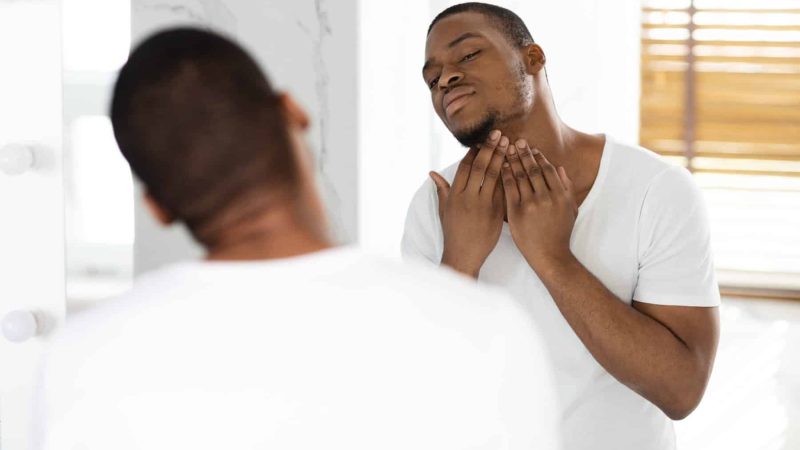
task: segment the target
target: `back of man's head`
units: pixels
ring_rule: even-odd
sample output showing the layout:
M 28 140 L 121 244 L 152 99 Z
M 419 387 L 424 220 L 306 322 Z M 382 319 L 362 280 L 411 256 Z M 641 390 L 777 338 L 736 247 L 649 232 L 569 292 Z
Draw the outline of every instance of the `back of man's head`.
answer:
M 157 33 L 137 46 L 121 70 L 114 90 L 111 113 L 115 136 L 122 152 L 134 172 L 145 185 L 149 195 L 174 219 L 184 222 L 201 242 L 208 245 L 207 229 L 216 227 L 221 217 L 251 215 L 266 207 L 268 201 L 295 193 L 298 174 L 280 96 L 275 92 L 255 61 L 239 46 L 227 39 L 207 31 L 184 28 Z

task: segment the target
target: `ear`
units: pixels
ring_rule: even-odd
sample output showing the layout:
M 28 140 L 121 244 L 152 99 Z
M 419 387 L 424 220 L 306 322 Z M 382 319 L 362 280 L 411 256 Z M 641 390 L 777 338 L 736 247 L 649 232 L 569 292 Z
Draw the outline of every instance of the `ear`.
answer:
M 152 197 L 149 193 L 145 193 L 144 198 L 145 203 L 150 212 L 157 220 L 161 225 L 168 226 L 175 222 L 175 218 Z
M 309 117 L 306 113 L 293 98 L 289 93 L 281 93 L 279 96 L 281 104 L 285 112 L 287 117 L 291 123 L 298 126 L 303 130 L 305 130 L 309 127 L 310 123 Z
M 524 48 L 524 55 L 523 55 L 526 67 L 530 74 L 536 74 L 544 68 L 546 63 L 546 57 L 542 48 L 537 44 L 531 44 Z

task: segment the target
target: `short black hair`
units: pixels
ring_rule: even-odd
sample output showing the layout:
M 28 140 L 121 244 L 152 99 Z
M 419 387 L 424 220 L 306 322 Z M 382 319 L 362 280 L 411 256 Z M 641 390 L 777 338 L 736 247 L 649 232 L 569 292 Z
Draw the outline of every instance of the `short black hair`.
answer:
M 277 191 L 294 192 L 297 174 L 281 99 L 255 61 L 245 50 L 231 40 L 209 31 L 195 28 L 177 28 L 156 33 L 139 44 L 120 71 L 113 93 L 111 116 L 115 137 L 122 153 L 151 196 L 177 220 L 184 222 L 200 242 L 209 246 L 211 238 L 203 235 L 203 230 L 224 215 L 226 223 L 234 207 L 255 209 L 261 201 Z
M 511 45 L 521 48 L 535 43 L 533 37 L 522 19 L 515 13 L 505 8 L 499 6 L 477 2 L 469 2 L 455 5 L 448 8 L 443 11 L 436 16 L 431 23 L 428 29 L 428 35 L 436 23 L 445 18 L 452 15 L 465 12 L 477 12 L 491 19 L 495 25 L 506 37 Z

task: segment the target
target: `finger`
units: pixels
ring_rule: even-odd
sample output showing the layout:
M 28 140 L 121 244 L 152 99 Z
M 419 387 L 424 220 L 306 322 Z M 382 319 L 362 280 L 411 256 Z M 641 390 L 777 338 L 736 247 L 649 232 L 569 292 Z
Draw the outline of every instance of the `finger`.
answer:
M 494 150 L 490 161 L 485 173 L 485 176 L 481 192 L 487 195 L 492 195 L 498 186 L 500 177 L 500 173 L 502 164 L 505 160 L 506 153 L 509 145 L 509 139 L 503 136 L 499 141 L 497 146 Z
M 555 168 L 546 158 L 541 152 L 538 152 L 534 155 L 537 162 L 542 169 L 545 180 L 551 191 L 563 191 L 564 187 L 561 182 L 558 174 Z
M 568 176 L 563 166 L 559 166 L 557 169 L 559 176 L 560 179 L 562 184 L 567 191 L 572 191 L 573 189 L 573 185 L 572 181 Z
M 432 171 L 428 173 L 435 185 L 437 194 L 440 219 L 443 218 L 444 208 L 446 201 L 448 194 L 449 196 L 450 186 L 446 179 L 445 179 L 439 174 Z
M 502 180 L 501 175 L 498 175 L 497 181 L 496 181 L 492 200 L 494 205 L 503 205 L 505 202 L 503 184 Z M 502 162 L 501 165 L 497 172 L 501 172 L 502 168 Z
M 520 159 L 536 195 L 543 196 L 549 195 L 547 186 L 543 176 L 542 169 L 534 157 L 533 152 L 530 148 L 526 140 L 520 139 L 515 144 L 520 155 Z
M 480 149 L 472 164 L 470 175 L 466 190 L 476 193 L 480 192 L 488 168 L 498 146 L 501 134 L 500 130 L 493 130 L 490 134 L 486 141 L 480 145 Z
M 565 189 L 565 192 L 573 205 L 575 211 L 577 214 L 578 208 L 577 202 L 575 200 L 574 189 L 574 185 L 572 181 L 568 176 L 563 166 L 559 166 L 557 169 L 558 174 L 560 178 L 561 182 Z
M 521 201 L 525 202 L 533 198 L 534 192 L 529 178 L 525 169 L 522 165 L 519 152 L 515 145 L 510 145 L 505 158 L 510 165 L 511 171 L 515 178 Z
M 516 179 L 514 176 L 511 166 L 508 162 L 504 162 L 501 167 L 501 171 L 502 183 L 507 206 L 517 206 L 520 202 L 520 194 L 517 185 Z M 512 208 L 507 207 L 507 211 Z
M 457 192 L 462 192 L 467 185 L 470 175 L 473 162 L 478 152 L 478 148 L 472 147 L 466 154 L 459 164 L 453 183 L 452 187 Z

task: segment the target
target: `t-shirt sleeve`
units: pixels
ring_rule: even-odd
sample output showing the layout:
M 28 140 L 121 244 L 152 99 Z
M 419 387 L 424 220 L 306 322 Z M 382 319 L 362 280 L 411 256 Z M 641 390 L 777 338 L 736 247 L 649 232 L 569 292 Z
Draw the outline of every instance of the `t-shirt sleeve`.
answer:
M 633 298 L 640 302 L 664 305 L 705 307 L 711 307 L 720 305 L 720 294 L 714 270 L 708 215 L 702 193 L 689 172 L 682 167 L 672 167 L 663 171 L 652 180 L 644 199 L 639 220 L 638 251 L 638 279 Z
M 409 261 L 418 261 L 439 266 L 441 259 L 442 250 L 441 226 L 438 214 L 438 201 L 432 180 L 427 179 L 415 194 L 408 209 L 401 245 L 401 253 L 404 260 Z

